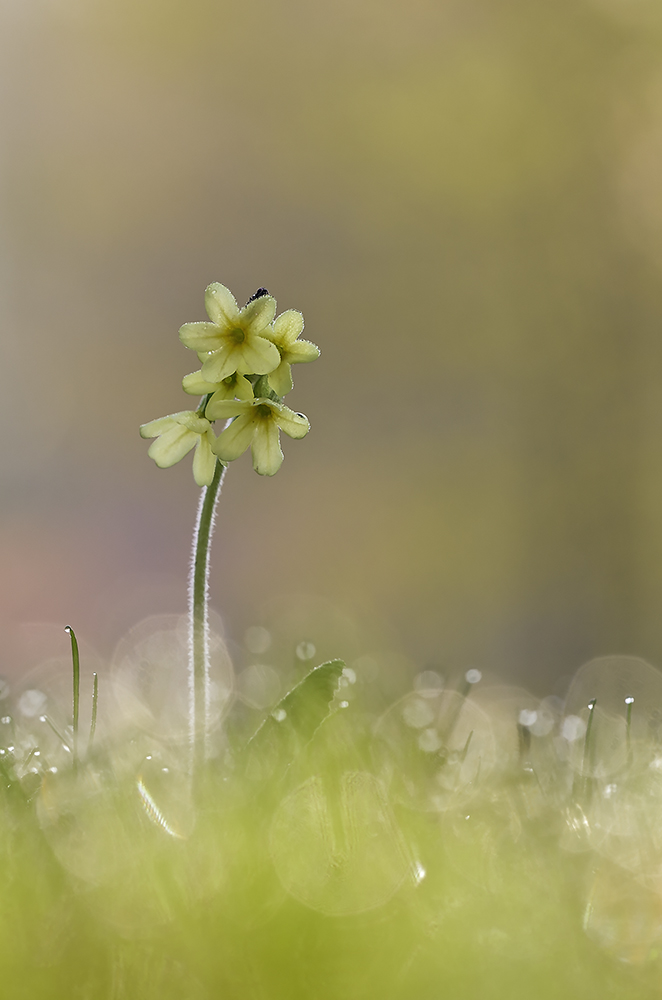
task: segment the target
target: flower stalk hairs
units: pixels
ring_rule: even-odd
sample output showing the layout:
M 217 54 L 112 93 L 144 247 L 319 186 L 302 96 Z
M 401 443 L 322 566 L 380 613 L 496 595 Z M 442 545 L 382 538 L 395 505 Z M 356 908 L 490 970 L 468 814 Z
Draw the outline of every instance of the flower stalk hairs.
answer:
M 293 387 L 291 365 L 316 360 L 320 352 L 314 344 L 300 338 L 304 326 L 302 313 L 289 309 L 276 318 L 276 300 L 261 287 L 241 309 L 227 287 L 216 282 L 205 289 L 205 306 L 209 321 L 185 323 L 178 332 L 183 345 L 196 352 L 202 368 L 185 376 L 181 386 L 187 394 L 201 396 L 197 409 L 180 411 L 148 422 L 140 427 L 141 437 L 155 439 L 147 452 L 160 468 L 172 467 L 194 449 L 193 474 L 197 484 L 203 487 L 193 539 L 193 554 L 189 592 L 190 630 L 190 730 L 194 770 L 205 760 L 209 710 L 209 659 L 208 600 L 209 552 L 216 505 L 227 464 L 242 455 L 250 446 L 254 470 L 260 475 L 273 476 L 284 462 L 280 441 L 280 431 L 295 439 L 305 437 L 310 427 L 307 417 L 287 407 L 282 399 Z M 224 427 L 216 436 L 214 424 L 223 419 Z

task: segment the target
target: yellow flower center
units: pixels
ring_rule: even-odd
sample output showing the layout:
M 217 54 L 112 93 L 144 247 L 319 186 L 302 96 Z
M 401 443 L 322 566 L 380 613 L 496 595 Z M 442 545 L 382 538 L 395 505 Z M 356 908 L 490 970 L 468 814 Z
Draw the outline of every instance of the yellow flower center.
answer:
M 236 328 L 231 331 L 230 335 L 230 339 L 236 344 L 242 344 L 245 340 L 245 335 L 244 331 L 238 328 Z

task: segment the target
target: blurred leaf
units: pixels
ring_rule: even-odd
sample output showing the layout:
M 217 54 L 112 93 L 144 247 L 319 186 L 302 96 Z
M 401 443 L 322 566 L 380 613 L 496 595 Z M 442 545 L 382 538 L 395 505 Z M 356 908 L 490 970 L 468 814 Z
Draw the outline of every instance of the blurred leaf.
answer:
M 248 775 L 257 778 L 266 778 L 272 774 L 278 761 L 289 763 L 297 753 L 312 737 L 329 713 L 329 706 L 335 695 L 339 679 L 345 664 L 343 660 L 336 659 L 319 665 L 312 670 L 286 695 L 282 698 L 249 741 L 246 748 L 246 768 Z

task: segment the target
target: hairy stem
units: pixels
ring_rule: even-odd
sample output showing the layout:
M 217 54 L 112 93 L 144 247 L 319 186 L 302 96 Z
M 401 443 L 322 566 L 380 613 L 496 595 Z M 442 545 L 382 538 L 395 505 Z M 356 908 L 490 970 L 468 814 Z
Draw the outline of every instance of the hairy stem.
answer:
M 189 581 L 189 693 L 190 733 L 193 771 L 197 773 L 205 759 L 209 709 L 209 644 L 208 607 L 209 553 L 215 517 L 215 510 L 226 468 L 217 460 L 213 479 L 210 485 L 202 489 L 193 538 L 192 560 Z

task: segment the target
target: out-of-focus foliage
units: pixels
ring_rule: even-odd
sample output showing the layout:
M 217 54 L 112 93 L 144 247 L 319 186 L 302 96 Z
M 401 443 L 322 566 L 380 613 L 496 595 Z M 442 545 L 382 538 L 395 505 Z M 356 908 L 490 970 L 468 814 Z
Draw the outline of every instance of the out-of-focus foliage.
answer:
M 182 469 L 167 477 L 145 465 L 135 427 L 145 416 L 175 408 L 165 387 L 178 380 L 185 359 L 173 336 L 181 324 L 198 316 L 200 282 L 226 280 L 244 300 L 261 284 L 278 291 L 280 308 L 301 307 L 325 365 L 299 378 L 297 403 L 310 417 L 314 432 L 288 454 L 287 473 L 270 485 L 252 482 L 248 460 L 237 462 L 224 488 L 213 591 L 239 636 L 257 604 L 273 596 L 271 573 L 255 574 L 255 565 L 277 567 L 280 592 L 313 593 L 381 627 L 383 621 L 416 657 L 493 665 L 510 678 L 570 673 L 582 660 L 613 648 L 658 657 L 662 592 L 662 391 L 660 263 L 662 259 L 660 13 L 650 0 L 407 0 L 305 3 L 300 0 L 193 0 L 184 4 L 146 0 L 7 0 L 0 15 L 3 156 L 0 441 L 3 635 L 15 620 L 71 620 L 106 647 L 140 614 L 182 610 L 181 569 L 186 562 L 193 491 Z
M 99 728 L 92 747 L 82 733 L 78 766 L 73 766 L 66 663 L 52 660 L 15 689 L 2 681 L 0 729 L 0 976 L 7 996 L 36 1000 L 87 997 L 97 1000 L 211 1000 L 216 997 L 387 1000 L 447 995 L 470 999 L 583 996 L 591 1000 L 659 997 L 662 972 L 662 783 L 660 673 L 642 659 L 607 657 L 579 669 L 565 703 L 554 696 L 542 700 L 520 688 L 484 685 L 474 670 L 451 686 L 429 669 L 415 676 L 413 689 L 382 711 L 369 664 L 335 661 L 310 669 L 311 642 L 298 649 L 298 683 L 279 700 L 267 674 L 252 677 L 249 699 L 236 684 L 220 636 L 213 636 L 212 685 L 225 694 L 208 740 L 211 758 L 193 783 L 184 768 L 189 753 L 177 730 L 178 701 L 163 702 L 175 662 L 186 664 L 176 621 L 156 617 L 125 637 L 112 663 L 100 672 Z M 126 718 L 127 662 L 142 663 L 133 680 L 134 699 L 144 707 Z M 151 682 L 160 661 L 166 671 L 163 691 Z M 247 637 L 253 647 L 264 645 L 265 629 Z M 155 728 L 155 720 L 168 718 L 171 731 Z

